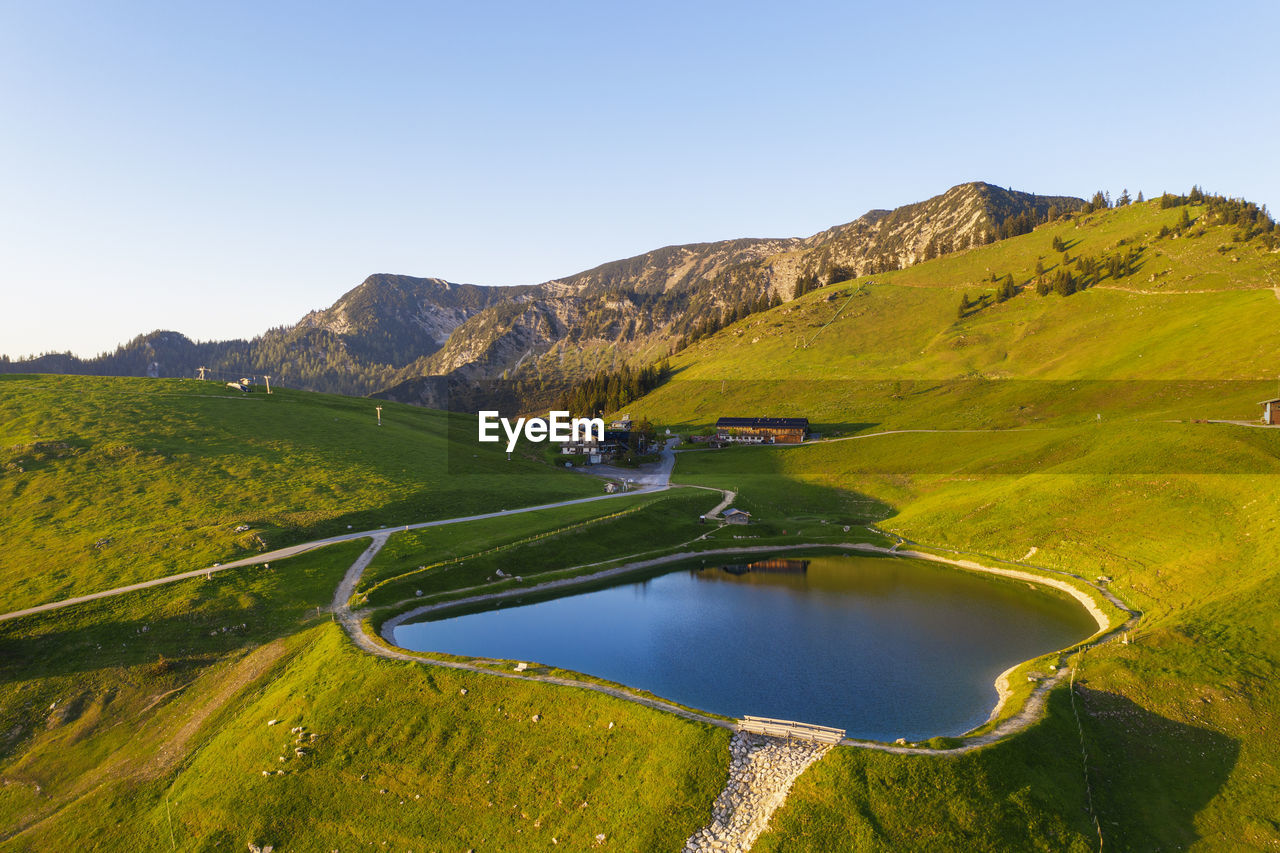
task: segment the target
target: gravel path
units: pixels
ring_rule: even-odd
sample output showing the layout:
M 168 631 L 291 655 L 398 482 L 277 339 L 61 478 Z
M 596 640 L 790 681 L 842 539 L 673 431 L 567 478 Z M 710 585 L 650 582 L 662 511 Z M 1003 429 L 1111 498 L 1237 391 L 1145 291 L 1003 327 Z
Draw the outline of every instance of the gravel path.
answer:
M 616 687 L 559 677 L 499 671 L 477 665 L 420 656 L 389 646 L 393 629 L 408 619 L 440 608 L 500 600 L 596 581 L 694 558 L 777 552 L 780 546 L 745 546 L 703 551 L 688 551 L 636 561 L 593 574 L 551 581 L 535 586 L 478 595 L 454 601 L 423 606 L 394 617 L 383 624 L 383 642 L 367 635 L 362 624 L 364 613 L 351 610 L 348 603 L 361 576 L 392 533 L 505 516 L 639 494 L 666 490 L 674 457 L 669 448 L 650 486 L 632 492 L 590 497 L 520 508 L 350 533 L 286 547 L 244 559 L 1 614 L 2 621 L 232 569 L 282 559 L 332 544 L 367 538 L 372 542 L 349 568 L 335 592 L 331 608 L 354 642 L 365 651 L 382 657 L 591 690 L 675 714 L 686 719 L 736 730 L 734 723 Z M 952 559 L 896 546 L 886 548 L 865 543 L 814 543 L 819 547 L 919 558 L 1056 587 L 1073 596 L 1094 615 L 1101 628 L 1086 647 L 1105 642 L 1132 628 L 1138 619 L 1136 614 L 1120 625 L 1112 625 L 1090 597 L 1073 584 L 1016 569 L 996 568 L 965 559 Z M 846 745 L 904 754 L 955 754 L 988 745 L 1025 729 L 1041 715 L 1049 691 L 1065 676 L 1060 672 L 1039 682 L 1021 710 L 982 736 L 971 738 L 955 749 L 945 750 L 844 739 Z M 1122 610 L 1130 609 L 1108 590 L 1065 572 L 1060 573 L 1087 584 Z M 1002 700 L 993 714 L 999 711 L 1008 691 L 1006 672 L 997 684 Z M 734 500 L 733 492 L 724 492 L 724 500 L 711 514 L 717 513 Z
M 593 691 L 676 715 L 684 719 L 734 730 L 727 784 L 713 804 L 711 823 L 695 832 L 686 843 L 685 853 L 715 853 L 719 851 L 749 851 L 799 776 L 833 747 L 828 744 L 769 737 L 740 731 L 736 723 L 703 714 L 654 697 L 643 696 L 623 688 L 557 676 L 498 670 L 470 663 L 429 658 L 399 649 L 390 643 L 395 627 L 409 619 L 441 608 L 525 596 L 535 592 L 573 586 L 698 557 L 738 555 L 779 551 L 779 546 L 750 546 L 678 553 L 633 562 L 592 574 L 415 608 L 384 622 L 381 638 L 367 634 L 363 622 L 366 611 L 354 611 L 348 606 L 359 580 L 392 533 L 498 517 L 668 489 L 675 454 L 667 446 L 661 463 L 640 479 L 646 488 L 620 493 L 341 535 L 283 548 L 249 558 L 2 614 L 2 621 L 222 571 L 282 559 L 331 544 L 368 538 L 371 543 L 347 570 L 334 595 L 331 608 L 351 640 L 364 651 L 379 657 Z M 1012 568 L 998 568 L 963 559 L 954 559 L 902 548 L 903 542 L 888 548 L 864 543 L 818 544 L 823 547 L 924 559 L 1055 587 L 1073 596 L 1095 617 L 1100 629 L 1083 647 L 1088 648 L 1115 638 L 1135 625 L 1139 617 L 1108 590 L 1070 574 L 1132 616 L 1116 626 L 1089 595 L 1071 583 Z M 952 755 L 978 749 L 1022 731 L 1042 716 L 1049 692 L 1066 677 L 1066 669 L 1040 681 L 1019 710 L 985 734 L 967 739 L 955 749 L 936 749 L 845 738 L 840 744 L 892 753 L 922 755 Z M 991 717 L 999 713 L 1010 694 L 1007 671 L 996 681 L 1000 700 Z M 725 490 L 723 501 L 707 515 L 714 518 L 737 497 Z M 936 430 L 901 430 L 829 440 L 853 440 L 893 434 Z
M 401 526 L 349 533 L 290 546 L 227 563 L 223 563 L 155 579 L 0 614 L 0 622 L 86 602 L 225 571 L 286 558 L 329 545 L 371 537 L 384 536 L 394 532 L 413 530 L 513 515 L 517 514 L 667 490 L 671 487 L 664 482 L 631 491 L 567 500 L 553 503 L 417 523 Z
M 714 518 L 720 515 L 720 513 L 730 506 L 736 498 L 736 492 L 729 490 L 722 490 L 723 500 L 714 508 L 705 515 L 709 518 Z
M 464 670 L 516 680 L 541 682 L 588 690 L 627 700 L 691 720 L 731 729 L 736 728 L 733 722 L 704 715 L 659 699 L 642 696 L 627 690 L 606 685 L 555 676 L 549 676 L 526 672 L 504 671 L 465 662 L 430 658 L 381 643 L 365 631 L 363 623 L 367 611 L 354 611 L 347 604 L 362 573 L 385 543 L 389 534 L 384 533 L 374 537 L 370 545 L 350 567 L 336 591 L 332 607 L 334 614 L 355 644 L 364 651 L 380 657 L 454 669 Z M 527 593 L 527 589 L 515 592 Z
M 503 672 L 471 664 L 429 658 L 396 649 L 392 638 L 395 627 L 412 618 L 447 608 L 518 598 L 550 590 L 566 588 L 698 557 L 736 556 L 779 551 L 779 546 L 749 546 L 677 553 L 632 562 L 601 572 L 418 607 L 387 620 L 382 626 L 382 638 L 368 637 L 362 623 L 367 611 L 351 611 L 347 603 L 362 571 L 383 543 L 375 542 L 348 572 L 341 588 L 349 590 L 346 598 L 335 597 L 334 610 L 354 641 L 364 650 L 380 656 L 519 679 L 545 682 L 586 689 L 667 711 L 687 719 L 736 730 L 735 724 L 620 688 L 556 677 L 525 673 Z M 1137 625 L 1137 614 L 1117 626 L 1084 591 L 1072 584 L 1013 568 L 998 568 L 963 559 L 954 559 L 896 546 L 889 548 L 863 543 L 835 544 L 818 542 L 814 546 L 929 560 L 962 568 L 1055 587 L 1073 596 L 1094 616 L 1100 630 L 1081 647 L 1089 648 L 1113 639 Z M 979 749 L 1025 730 L 1042 716 L 1049 692 L 1065 677 L 1065 669 L 1038 682 L 1021 709 L 984 734 L 968 738 L 954 749 L 940 749 L 844 738 L 840 744 L 892 753 L 924 755 L 953 755 Z M 1109 591 L 1066 572 L 1060 573 L 1087 585 L 1121 609 L 1130 610 Z M 1001 699 L 992 713 L 992 718 L 1002 709 L 1009 693 L 1006 670 L 996 682 Z

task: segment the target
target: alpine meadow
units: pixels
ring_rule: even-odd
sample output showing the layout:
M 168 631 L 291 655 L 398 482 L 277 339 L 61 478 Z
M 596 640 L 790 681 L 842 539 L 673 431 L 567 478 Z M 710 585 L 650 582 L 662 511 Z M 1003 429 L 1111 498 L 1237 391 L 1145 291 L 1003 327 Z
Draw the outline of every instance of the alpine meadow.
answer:
M 0 848 L 7 850 L 756 850 L 1268 850 L 1280 845 L 1280 610 L 1280 428 L 1280 234 L 1263 206 L 1207 192 L 1045 197 L 975 183 L 808 237 L 675 246 L 545 284 L 488 289 L 404 276 L 374 276 L 324 312 L 249 341 L 195 343 L 160 331 L 96 359 L 48 356 L 4 362 L 0 385 Z M 978 675 L 977 725 L 918 738 L 873 739 L 871 720 L 808 718 L 804 697 L 824 693 L 826 638 L 816 628 L 772 622 L 814 596 L 824 620 L 916 595 L 886 573 L 903 560 L 931 567 L 919 605 L 943 644 L 966 644 L 978 625 L 943 614 L 954 577 L 969 576 L 1001 606 L 1072 610 L 1091 627 L 1068 644 Z M 629 583 L 643 605 L 675 571 L 725 584 L 743 614 L 709 643 L 685 638 L 704 613 L 696 602 L 673 636 L 643 635 L 608 611 L 588 643 L 597 655 L 633 639 L 655 665 L 633 679 L 522 658 L 519 633 L 500 654 L 409 647 L 405 627 L 482 615 L 496 620 Z M 711 683 L 740 667 L 776 694 L 787 718 L 667 693 L 661 671 L 703 666 Z M 479 410 L 492 407 L 509 417 L 603 417 L 607 430 L 557 443 L 476 441 Z M 887 650 L 882 672 L 911 672 L 920 695 L 946 707 L 955 676 Z M 808 650 L 781 666 L 751 660 L 784 629 Z M 883 729 L 905 713 L 885 690 Z M 992 609 L 990 630 L 1015 611 Z

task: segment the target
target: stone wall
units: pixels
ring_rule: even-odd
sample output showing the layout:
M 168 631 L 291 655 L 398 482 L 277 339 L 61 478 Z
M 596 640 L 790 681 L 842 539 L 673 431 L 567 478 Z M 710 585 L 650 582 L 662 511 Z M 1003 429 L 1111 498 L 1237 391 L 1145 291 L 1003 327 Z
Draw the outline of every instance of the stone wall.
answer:
M 714 803 L 711 823 L 691 835 L 684 848 L 687 853 L 725 853 L 729 851 L 748 851 L 767 826 L 772 814 L 784 801 L 792 785 L 805 769 L 833 747 L 828 744 L 763 736 L 739 731 L 731 739 L 729 776 L 725 787 Z

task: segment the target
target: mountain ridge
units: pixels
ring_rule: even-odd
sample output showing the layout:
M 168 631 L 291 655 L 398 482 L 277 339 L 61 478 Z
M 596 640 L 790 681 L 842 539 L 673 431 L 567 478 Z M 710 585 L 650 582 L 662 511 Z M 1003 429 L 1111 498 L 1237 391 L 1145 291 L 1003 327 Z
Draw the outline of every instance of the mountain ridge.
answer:
M 218 375 L 270 373 L 277 382 L 307 389 L 382 396 L 427 405 L 447 404 L 424 378 L 443 377 L 455 388 L 466 382 L 524 377 L 552 386 L 631 359 L 660 357 L 726 320 L 785 300 L 820 283 L 909 266 L 939 254 L 994 240 L 1004 224 L 1018 217 L 1028 220 L 1081 209 L 1084 199 L 1017 192 L 983 182 L 967 182 L 931 198 L 890 210 L 872 209 L 856 219 L 806 237 L 748 238 L 670 245 L 537 284 L 502 287 L 451 282 L 441 278 L 374 273 L 326 307 L 308 312 L 295 325 L 273 328 L 250 340 L 194 342 L 177 332 L 157 330 L 90 360 L 54 352 L 23 361 L 0 360 L 0 372 L 43 372 L 187 376 L 207 365 Z

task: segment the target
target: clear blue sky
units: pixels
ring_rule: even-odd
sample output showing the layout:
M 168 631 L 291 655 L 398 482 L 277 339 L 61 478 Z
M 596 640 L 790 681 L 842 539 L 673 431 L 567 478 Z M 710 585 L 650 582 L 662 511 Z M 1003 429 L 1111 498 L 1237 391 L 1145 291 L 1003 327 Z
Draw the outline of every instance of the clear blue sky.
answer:
M 0 0 L 0 352 L 15 356 L 52 349 L 94 354 L 144 331 L 170 327 L 198 339 L 249 336 L 327 305 L 372 272 L 394 272 L 489 284 L 535 283 L 667 244 L 746 236 L 807 235 L 872 209 L 922 200 L 962 181 L 981 180 L 1046 194 L 1207 189 L 1280 206 L 1280 93 L 1275 50 L 1280 31 L 1280 3 L 1186 3 L 670 3 L 443 3 L 81 2 Z

